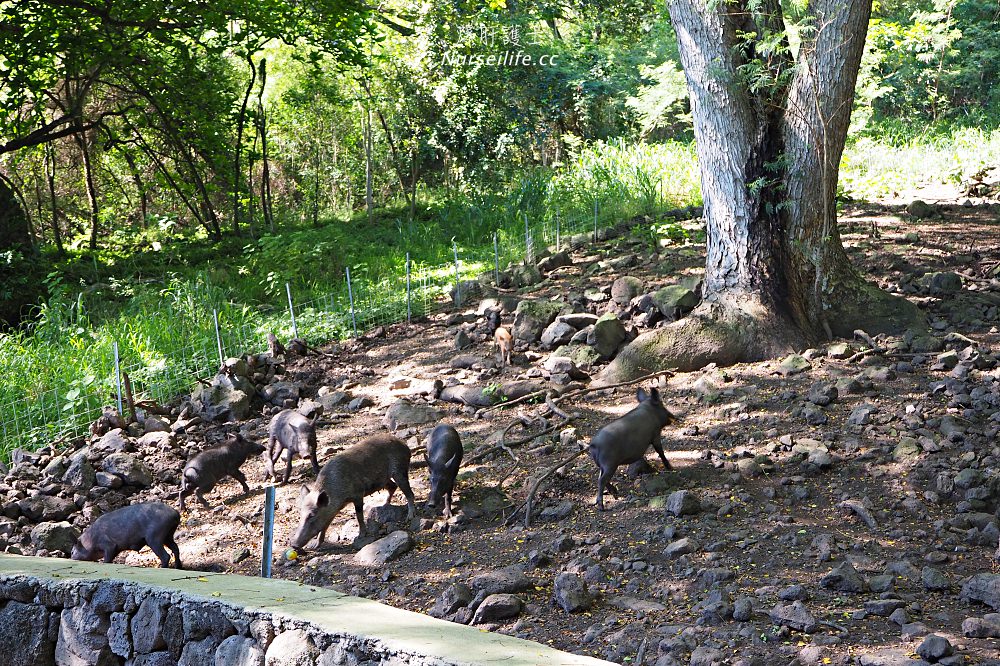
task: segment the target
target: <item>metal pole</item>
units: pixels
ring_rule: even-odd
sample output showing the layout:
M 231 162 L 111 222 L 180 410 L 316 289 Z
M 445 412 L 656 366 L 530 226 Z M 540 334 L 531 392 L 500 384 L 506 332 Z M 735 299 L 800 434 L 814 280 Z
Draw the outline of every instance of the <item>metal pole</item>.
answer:
M 293 301 L 289 283 L 286 281 L 286 290 L 288 301 L 289 309 L 293 331 L 293 335 L 296 339 L 299 337 L 294 312 Z
M 406 254 L 406 276 L 407 308 L 407 324 L 411 323 L 412 314 L 411 297 L 411 277 L 410 254 L 408 251 Z
M 530 234 L 529 223 L 526 213 L 522 210 L 522 215 L 524 219 L 525 229 L 525 256 L 528 263 L 532 263 L 532 251 Z
M 456 292 L 455 300 L 456 306 L 461 306 L 462 300 L 459 269 L 459 261 L 457 251 L 457 243 L 453 241 L 453 249 L 455 269 L 455 286 Z
M 220 362 L 220 367 L 225 364 L 225 358 L 221 338 L 220 328 L 217 309 L 213 309 L 213 313 L 214 325 L 217 342 L 217 346 Z
M 265 490 L 264 532 L 263 539 L 263 548 L 261 564 L 261 577 L 270 578 L 271 574 L 273 531 L 275 504 L 275 489 L 273 485 L 268 485 Z
M 561 221 L 558 209 L 557 209 L 555 214 L 556 216 L 556 240 L 557 252 L 561 251 Z
M 499 264 L 498 241 L 497 232 L 494 232 L 493 237 L 494 254 L 495 264 L 495 285 L 499 286 Z
M 122 396 L 122 379 L 120 367 L 119 348 L 116 340 L 113 345 L 116 377 L 117 393 L 117 403 L 119 416 L 123 413 Z
M 596 244 L 598 237 L 598 203 L 595 198 L 594 205 L 594 230 L 593 239 Z
M 357 330 L 355 308 L 350 273 L 349 266 L 346 268 L 347 284 L 349 292 L 350 308 L 354 337 L 357 338 Z

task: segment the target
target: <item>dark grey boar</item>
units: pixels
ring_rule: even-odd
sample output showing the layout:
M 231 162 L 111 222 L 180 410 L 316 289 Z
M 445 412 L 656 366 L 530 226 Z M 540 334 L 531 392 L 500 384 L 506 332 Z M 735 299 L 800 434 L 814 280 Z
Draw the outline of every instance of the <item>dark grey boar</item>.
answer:
M 599 474 L 596 504 L 600 510 L 604 510 L 603 493 L 606 487 L 616 498 L 619 493 L 609 481 L 621 464 L 630 464 L 643 458 L 648 448 L 652 446 L 660 457 L 666 470 L 671 468 L 665 456 L 660 441 L 660 432 L 664 426 L 675 421 L 676 417 L 664 407 L 658 391 L 654 387 L 648 394 L 641 387 L 637 392 L 637 399 L 640 404 L 628 413 L 606 425 L 595 434 L 589 446 L 589 453 L 599 468 Z
M 127 550 L 139 551 L 147 544 L 160 559 L 162 568 L 169 567 L 170 557 L 163 546 L 168 547 L 173 554 L 176 568 L 182 569 L 178 546 L 174 540 L 174 533 L 180 522 L 180 514 L 175 509 L 159 502 L 149 502 L 130 505 L 110 512 L 99 517 L 83 532 L 72 549 L 71 556 L 73 560 L 95 561 L 103 557 L 104 563 L 111 563 L 120 552 Z
M 257 455 L 265 451 L 265 447 L 259 443 L 248 440 L 238 434 L 223 443 L 207 449 L 197 454 L 188 461 L 183 470 L 178 500 L 180 512 L 185 510 L 184 498 L 193 492 L 204 506 L 210 506 L 202 494 L 212 490 L 216 484 L 228 476 L 237 480 L 242 486 L 244 493 L 250 492 L 245 476 L 239 469 L 250 456 Z
M 390 493 L 385 505 L 390 504 L 396 488 L 401 489 L 406 498 L 409 518 L 415 515 L 414 496 L 408 481 L 408 475 L 411 451 L 402 441 L 388 434 L 377 434 L 342 452 L 325 464 L 314 483 L 306 485 L 301 489 L 299 498 L 300 524 L 290 543 L 293 548 L 302 548 L 317 534 L 316 549 L 323 544 L 326 531 L 336 514 L 350 502 L 354 504 L 361 537 L 366 535 L 363 508 L 363 498 L 385 488 Z
M 436 507 L 441 499 L 444 498 L 444 515 L 446 519 L 452 517 L 452 496 L 457 476 L 463 456 L 463 449 L 459 433 L 453 426 L 443 424 L 434 428 L 430 434 L 427 449 L 427 459 L 430 472 L 430 480 L 431 488 L 427 503 L 431 507 Z
M 316 456 L 316 446 L 315 419 L 311 420 L 294 410 L 286 409 L 273 416 L 269 426 L 269 439 L 265 456 L 265 478 L 276 478 L 274 464 L 283 453 L 287 464 L 282 484 L 288 483 L 290 477 L 293 457 L 297 454 L 303 458 L 309 458 L 315 475 L 320 472 Z

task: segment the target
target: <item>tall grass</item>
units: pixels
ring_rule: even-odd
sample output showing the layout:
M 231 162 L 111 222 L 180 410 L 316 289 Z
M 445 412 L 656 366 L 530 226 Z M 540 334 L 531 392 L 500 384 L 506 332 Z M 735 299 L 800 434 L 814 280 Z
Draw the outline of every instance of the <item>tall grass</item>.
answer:
M 934 183 L 957 183 L 988 165 L 995 165 L 1000 157 L 1000 130 L 985 131 L 973 128 L 959 128 L 952 131 L 923 135 L 915 135 L 892 132 L 878 135 L 865 135 L 852 140 L 845 149 L 840 168 L 840 186 L 843 192 L 855 199 L 871 200 L 883 198 Z
M 463 281 L 494 267 L 493 238 L 495 233 L 502 267 L 525 256 L 525 219 L 535 249 L 593 230 L 595 201 L 600 227 L 632 216 L 700 202 L 693 147 L 681 144 L 629 146 L 619 142 L 587 146 L 559 170 L 531 169 L 506 186 L 477 186 L 426 193 L 417 221 L 407 221 L 404 206 L 379 211 L 373 226 L 364 214 L 316 228 L 290 230 L 238 245 L 230 241 L 213 251 L 207 244 L 179 242 L 185 256 L 173 257 L 169 245 L 150 262 L 122 253 L 76 266 L 66 277 L 50 283 L 50 296 L 27 331 L 0 334 L 0 456 L 16 446 L 38 446 L 61 436 L 77 435 L 103 406 L 115 402 L 114 343 L 118 344 L 122 368 L 130 377 L 139 396 L 161 402 L 190 389 L 196 377 L 209 375 L 219 364 L 213 310 L 218 312 L 224 355 L 262 350 L 267 331 L 288 339 L 293 333 L 284 284 L 292 286 L 298 334 L 315 344 L 351 335 L 356 324 L 358 331 L 406 318 L 407 306 L 416 317 L 441 305 L 454 283 L 456 251 Z M 406 253 L 411 257 L 412 301 L 406 303 Z M 344 269 L 351 268 L 355 315 L 353 322 Z M 88 284 L 107 283 L 103 289 L 80 289 L 84 275 Z

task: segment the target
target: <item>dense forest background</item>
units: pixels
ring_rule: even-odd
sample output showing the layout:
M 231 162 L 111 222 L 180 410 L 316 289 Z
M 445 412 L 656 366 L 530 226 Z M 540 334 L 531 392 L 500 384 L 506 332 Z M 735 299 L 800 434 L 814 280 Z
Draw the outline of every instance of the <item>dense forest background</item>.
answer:
M 640 0 L 539 2 L 385 2 L 376 9 L 357 2 L 259 0 L 216 3 L 108 0 L 24 0 L 0 5 L 0 313 L 7 330 L 0 337 L 0 369 L 6 378 L 0 404 L 59 386 L 73 386 L 55 407 L 71 409 L 108 364 L 112 342 L 120 342 L 131 359 L 153 369 L 168 366 L 171 350 L 209 327 L 213 308 L 230 328 L 275 329 L 267 314 L 282 308 L 287 284 L 303 302 L 342 288 L 346 268 L 370 284 L 402 274 L 407 253 L 415 265 L 436 266 L 491 246 L 494 234 L 510 246 L 529 224 L 553 227 L 595 217 L 608 221 L 700 202 L 689 107 L 672 28 L 664 4 Z M 1000 110 L 1000 6 L 990 0 L 904 0 L 876 3 L 859 82 L 851 136 L 842 167 L 842 197 L 883 197 L 927 178 L 957 180 L 997 159 Z M 650 227 L 651 239 L 690 233 L 659 220 Z

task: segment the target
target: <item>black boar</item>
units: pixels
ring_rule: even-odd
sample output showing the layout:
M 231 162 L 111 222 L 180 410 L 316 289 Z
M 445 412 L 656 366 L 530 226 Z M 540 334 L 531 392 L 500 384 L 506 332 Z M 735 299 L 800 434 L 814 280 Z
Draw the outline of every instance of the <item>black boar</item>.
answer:
M 312 537 L 318 535 L 316 549 L 323 544 L 326 531 L 335 515 L 349 502 L 354 502 L 361 537 L 366 535 L 363 508 L 363 498 L 384 488 L 390 492 L 385 505 L 389 505 L 397 486 L 406 497 L 410 519 L 415 515 L 414 497 L 408 481 L 408 474 L 411 451 L 402 441 L 388 434 L 377 434 L 344 451 L 325 464 L 314 483 L 302 487 L 298 503 L 301 515 L 300 524 L 290 543 L 293 548 L 302 548 Z
M 463 456 L 463 449 L 459 434 L 454 427 L 447 425 L 439 425 L 432 430 L 427 448 L 427 457 L 430 474 L 430 480 L 431 488 L 427 503 L 431 507 L 436 507 L 443 496 L 444 502 L 444 515 L 446 519 L 452 517 L 452 496 L 457 476 Z
M 147 544 L 160 559 L 163 569 L 169 566 L 170 557 L 163 546 L 167 545 L 174 556 L 175 568 L 182 569 L 178 546 L 172 537 L 180 522 L 180 514 L 175 509 L 157 501 L 131 505 L 112 511 L 97 518 L 81 535 L 72 549 L 71 556 L 74 560 L 96 561 L 103 556 L 104 563 L 111 563 L 120 552 L 127 550 L 139 551 Z
M 216 484 L 229 475 L 242 484 L 243 492 L 248 494 L 250 490 L 244 475 L 239 469 L 250 456 L 265 452 L 265 447 L 259 443 L 248 440 L 238 434 L 223 443 L 198 453 L 187 462 L 183 470 L 178 500 L 180 512 L 185 510 L 184 498 L 194 492 L 198 500 L 205 506 L 210 506 L 202 494 L 212 490 Z
M 620 465 L 633 463 L 643 458 L 649 446 L 653 447 L 663 462 L 665 469 L 670 469 L 670 465 L 665 456 L 660 441 L 660 432 L 664 426 L 675 421 L 675 417 L 664 407 L 657 389 L 653 388 L 648 394 L 641 387 L 637 392 L 638 406 L 623 416 L 606 425 L 595 434 L 589 446 L 589 453 L 599 468 L 599 474 L 596 504 L 600 510 L 604 510 L 603 493 L 606 487 L 617 498 L 617 491 L 609 481 Z
M 274 464 L 283 453 L 287 462 L 283 483 L 288 483 L 290 477 L 293 457 L 297 454 L 310 460 L 314 474 L 320 473 L 316 455 L 316 446 L 315 419 L 311 420 L 294 410 L 286 409 L 273 416 L 269 426 L 269 438 L 264 460 L 265 464 L 265 478 L 276 478 Z

